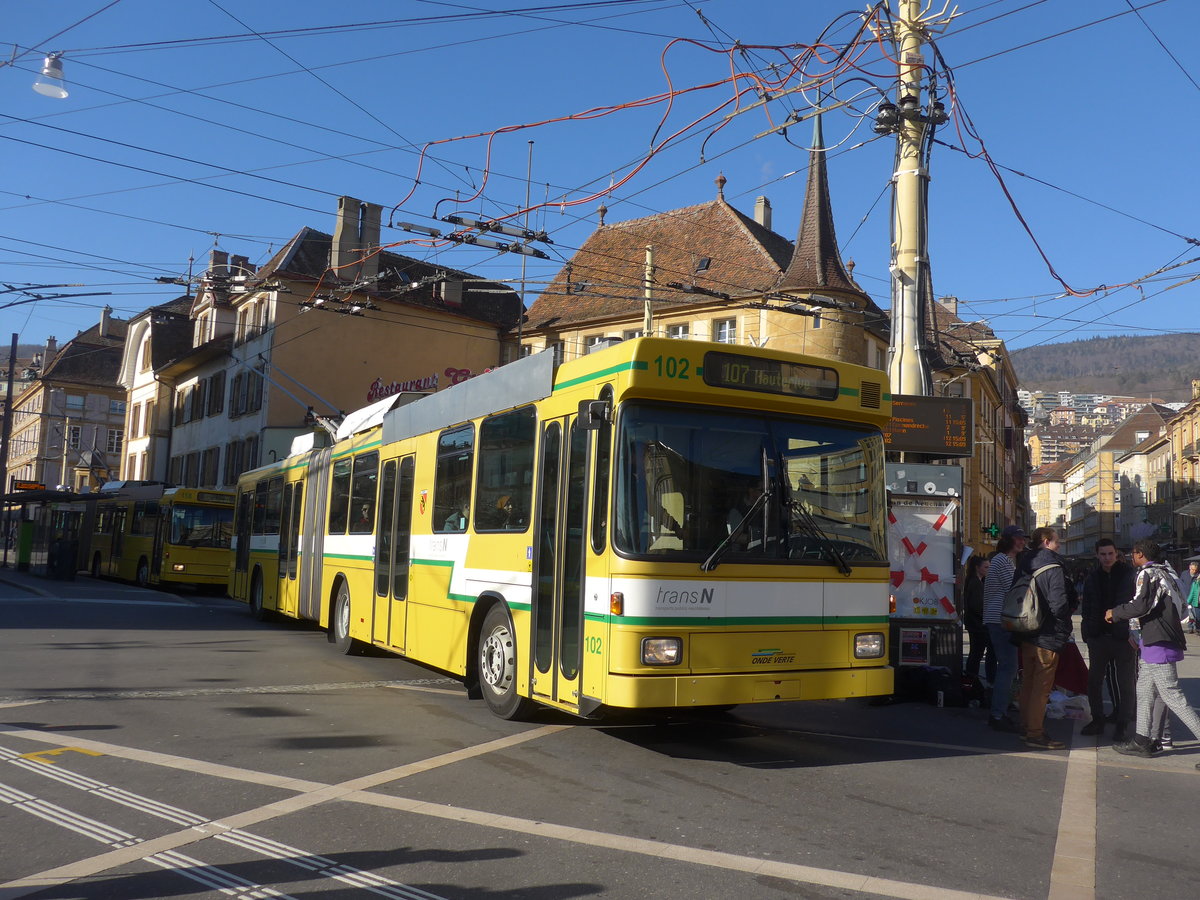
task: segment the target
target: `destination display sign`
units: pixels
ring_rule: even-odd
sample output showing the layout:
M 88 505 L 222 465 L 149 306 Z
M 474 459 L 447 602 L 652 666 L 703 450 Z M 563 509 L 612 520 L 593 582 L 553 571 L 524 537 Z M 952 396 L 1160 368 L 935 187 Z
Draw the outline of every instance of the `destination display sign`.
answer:
M 47 486 L 43 483 L 33 481 L 15 480 L 13 484 L 14 491 L 24 491 L 45 490 Z
M 969 398 L 892 395 L 892 420 L 883 428 L 886 450 L 901 452 L 917 452 L 940 457 L 968 457 L 973 455 L 973 401 Z
M 703 381 L 711 386 L 833 401 L 838 398 L 839 384 L 837 371 L 829 368 L 715 351 L 710 351 L 704 355 Z

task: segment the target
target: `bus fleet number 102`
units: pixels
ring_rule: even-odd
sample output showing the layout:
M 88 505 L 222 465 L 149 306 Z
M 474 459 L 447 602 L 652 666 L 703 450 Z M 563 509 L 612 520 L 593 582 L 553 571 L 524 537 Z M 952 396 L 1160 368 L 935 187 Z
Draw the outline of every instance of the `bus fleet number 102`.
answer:
M 652 361 L 659 377 L 685 380 L 689 379 L 690 361 L 686 358 L 659 355 Z

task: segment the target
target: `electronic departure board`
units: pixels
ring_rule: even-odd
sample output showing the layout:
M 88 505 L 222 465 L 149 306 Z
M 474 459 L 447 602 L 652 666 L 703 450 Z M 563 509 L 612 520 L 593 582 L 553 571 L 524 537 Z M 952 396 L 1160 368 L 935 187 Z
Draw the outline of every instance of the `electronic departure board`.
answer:
M 703 380 L 707 385 L 733 389 L 746 390 L 831 401 L 838 399 L 839 389 L 838 372 L 832 368 L 787 362 L 715 351 L 710 351 L 704 355 Z
M 892 395 L 892 418 L 884 430 L 885 448 L 890 451 L 917 452 L 939 457 L 968 457 L 973 455 L 973 404 L 970 398 Z

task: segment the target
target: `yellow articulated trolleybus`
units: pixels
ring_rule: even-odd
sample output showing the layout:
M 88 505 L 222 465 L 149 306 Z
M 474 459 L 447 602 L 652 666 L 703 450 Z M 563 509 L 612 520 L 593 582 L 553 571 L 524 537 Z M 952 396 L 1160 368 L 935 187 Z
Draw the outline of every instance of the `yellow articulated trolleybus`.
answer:
M 404 406 L 393 397 L 346 417 L 331 447 L 307 449 L 244 475 L 239 483 L 232 592 L 261 617 L 267 610 L 320 623 L 341 651 L 369 643 L 458 676 L 501 717 L 517 717 L 535 702 L 587 717 L 604 708 L 678 708 L 891 694 L 894 682 L 887 661 L 888 569 L 882 426 L 891 407 L 884 374 L 872 369 L 749 347 L 640 337 L 554 367 L 551 352 L 540 353 Z
M 144 586 L 152 584 L 185 584 L 225 590 L 232 562 L 234 494 L 226 491 L 167 487 L 159 483 L 113 482 L 102 486 L 96 499 L 88 535 L 88 545 L 81 557 L 84 565 L 94 576 L 112 576 Z

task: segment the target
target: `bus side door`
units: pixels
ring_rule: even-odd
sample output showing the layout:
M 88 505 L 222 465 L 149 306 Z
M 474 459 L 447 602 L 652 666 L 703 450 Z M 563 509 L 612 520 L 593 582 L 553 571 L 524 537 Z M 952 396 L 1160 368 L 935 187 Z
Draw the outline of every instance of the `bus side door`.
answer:
M 402 653 L 406 645 L 407 598 L 409 587 L 410 542 L 413 505 L 415 463 L 412 455 L 396 460 L 385 460 L 382 468 L 375 536 L 374 602 L 372 632 L 373 642 Z
M 298 570 L 300 530 L 303 514 L 303 499 L 304 481 L 297 481 L 284 484 L 278 551 L 278 584 L 276 608 L 285 615 L 295 617 L 297 612 L 299 593 Z
M 537 481 L 538 494 L 534 536 L 532 620 L 532 692 L 536 699 L 576 711 L 580 705 L 580 675 L 582 660 L 586 508 L 588 492 L 587 431 L 580 427 L 575 415 L 547 421 L 543 426 Z

